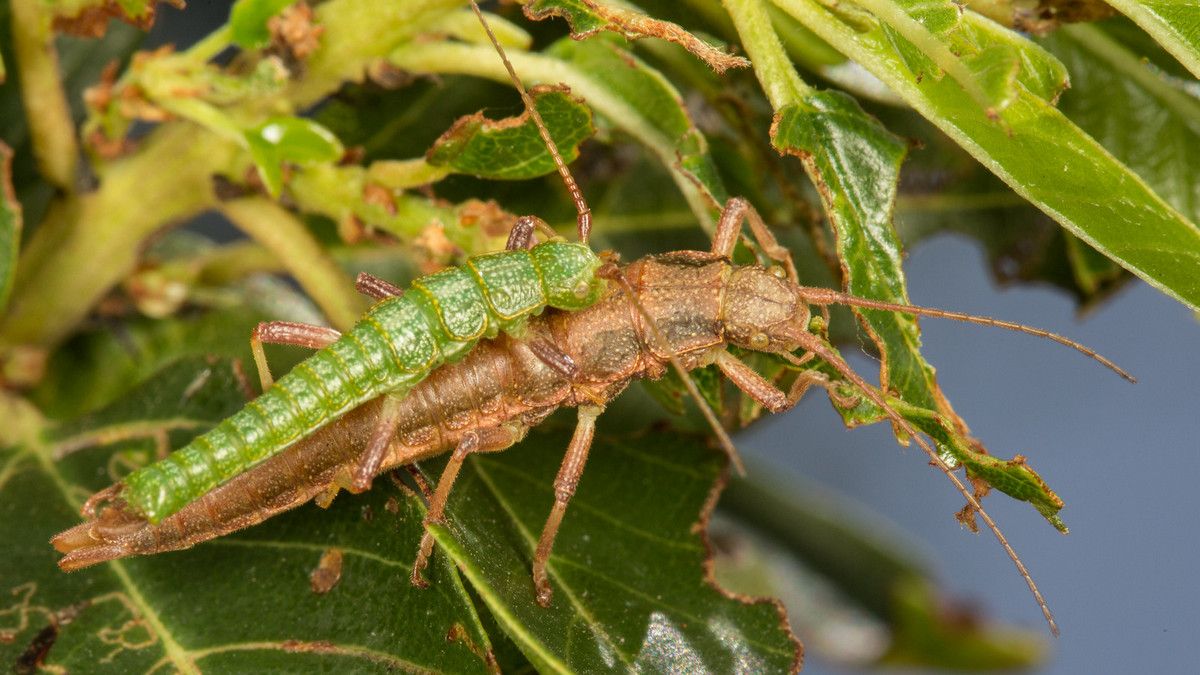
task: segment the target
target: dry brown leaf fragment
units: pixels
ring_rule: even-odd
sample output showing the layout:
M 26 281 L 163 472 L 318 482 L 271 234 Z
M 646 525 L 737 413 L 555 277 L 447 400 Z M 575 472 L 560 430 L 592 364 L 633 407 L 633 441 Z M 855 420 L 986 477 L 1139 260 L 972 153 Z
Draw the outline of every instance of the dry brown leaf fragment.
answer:
M 535 2 L 524 5 L 523 10 L 528 18 L 535 21 L 554 16 L 562 17 L 571 23 L 571 37 L 580 41 L 602 30 L 615 32 L 631 40 L 649 37 L 662 39 L 679 45 L 708 64 L 719 75 L 731 68 L 749 67 L 750 63 L 748 59 L 733 55 L 701 39 L 677 24 L 653 18 L 639 12 L 621 8 L 611 7 L 589 0 L 577 0 L 595 18 L 605 23 L 601 27 L 578 28 L 574 20 L 576 16 L 567 8 Z
M 317 567 L 310 573 L 310 585 L 313 592 L 317 594 L 325 594 L 334 588 L 340 580 L 342 575 L 343 557 L 342 551 L 337 548 L 330 548 L 322 554 Z

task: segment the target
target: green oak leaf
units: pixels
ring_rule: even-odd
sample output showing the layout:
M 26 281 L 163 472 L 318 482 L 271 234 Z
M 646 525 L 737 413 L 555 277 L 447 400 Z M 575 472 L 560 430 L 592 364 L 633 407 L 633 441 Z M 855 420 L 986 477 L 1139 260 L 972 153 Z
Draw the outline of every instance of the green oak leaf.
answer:
M 549 609 L 536 604 L 529 570 L 531 557 L 554 495 L 552 482 L 571 434 L 560 432 L 542 433 L 504 455 L 472 457 L 463 469 L 450 500 L 450 524 L 433 529 L 436 537 L 497 620 L 534 666 L 543 672 L 786 672 L 799 666 L 800 648 L 781 621 L 781 607 L 770 601 L 745 602 L 726 595 L 706 577 L 708 548 L 702 536 L 723 464 L 721 456 L 692 437 L 660 432 L 628 440 L 598 433 L 585 473 L 560 530 L 548 570 L 555 594 Z

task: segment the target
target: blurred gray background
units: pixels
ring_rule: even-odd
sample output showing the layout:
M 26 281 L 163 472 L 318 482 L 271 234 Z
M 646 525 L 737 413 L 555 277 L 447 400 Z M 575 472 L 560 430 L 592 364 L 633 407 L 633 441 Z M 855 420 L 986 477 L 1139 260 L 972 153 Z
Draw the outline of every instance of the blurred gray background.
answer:
M 1063 630 L 1061 639 L 1049 638 L 1036 603 L 991 534 L 970 535 L 952 517 L 964 502 L 943 475 L 931 468 L 918 448 L 900 448 L 883 425 L 846 431 L 822 393 L 812 394 L 791 412 L 766 418 L 736 439 L 743 453 L 768 462 L 781 473 L 801 474 L 863 503 L 888 518 L 933 561 L 938 580 L 956 596 L 972 601 L 988 616 L 1046 633 L 1052 656 L 1040 673 L 1200 673 L 1200 544 L 1195 519 L 1200 500 L 1195 484 L 1200 474 L 1200 328 L 1190 310 L 1137 281 L 1080 322 L 1065 294 L 1038 287 L 995 288 L 979 249 L 963 237 L 942 236 L 917 246 L 906 263 L 911 302 L 1018 321 L 1064 334 L 1102 352 L 1140 379 L 1134 386 L 1065 347 L 1024 335 L 923 318 L 924 350 L 952 404 L 993 453 L 1006 458 L 1022 453 L 1067 504 L 1061 513 L 1072 533 L 1061 536 L 1030 507 L 997 493 L 984 501 L 1038 582 Z M 845 673 L 809 655 L 805 673 Z M 877 374 L 877 363 L 860 356 L 851 363 L 864 374 Z

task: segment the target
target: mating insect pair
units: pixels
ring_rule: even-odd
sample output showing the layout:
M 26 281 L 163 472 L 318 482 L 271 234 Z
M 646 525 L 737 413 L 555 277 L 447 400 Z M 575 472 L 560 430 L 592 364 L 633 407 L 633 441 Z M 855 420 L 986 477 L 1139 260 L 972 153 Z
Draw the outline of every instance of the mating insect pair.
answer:
M 791 407 L 810 386 L 831 384 L 815 370 L 802 370 L 788 392 L 782 391 L 730 353 L 728 347 L 775 354 L 798 367 L 819 357 L 922 447 L 996 534 L 1054 625 L 1031 576 L 977 500 L 928 443 L 888 402 L 886 396 L 854 372 L 822 337 L 810 331 L 811 307 L 839 303 L 868 308 L 937 316 L 1016 329 L 1056 339 L 1116 367 L 1065 338 L 1001 321 L 870 300 L 800 285 L 790 257 L 746 200 L 732 199 L 722 211 L 710 251 L 677 251 L 621 265 L 596 255 L 586 246 L 591 213 L 532 103 L 501 49 L 502 57 L 575 202 L 581 244 L 553 239 L 534 245 L 535 234 L 545 229 L 536 218 L 521 218 L 510 237 L 508 251 L 472 258 L 464 266 L 419 279 L 408 292 L 373 277 L 359 276 L 359 289 L 380 301 L 345 336 L 327 328 L 279 322 L 260 325 L 251 340 L 265 393 L 238 413 L 161 462 L 139 470 L 87 501 L 88 521 L 55 537 L 64 570 L 122 557 L 178 549 L 248 526 L 313 498 L 325 503 L 340 489 L 363 490 L 381 470 L 453 451 L 430 499 L 427 522 L 439 522 L 461 465 L 471 454 L 506 450 L 558 407 L 577 407 L 579 420 L 554 484 L 555 498 L 532 560 L 536 598 L 545 605 L 552 597 L 547 567 L 555 536 L 583 472 L 598 415 L 633 380 L 659 378 L 674 366 L 695 395 L 687 370 L 714 364 L 740 389 L 773 413 Z M 265 342 L 309 346 L 319 351 L 273 385 L 261 346 Z M 744 223 L 773 267 L 735 265 L 730 261 Z M 434 543 L 428 532 L 421 543 L 412 579 L 417 583 Z M 720 425 L 697 394 L 697 401 L 736 464 L 736 453 Z

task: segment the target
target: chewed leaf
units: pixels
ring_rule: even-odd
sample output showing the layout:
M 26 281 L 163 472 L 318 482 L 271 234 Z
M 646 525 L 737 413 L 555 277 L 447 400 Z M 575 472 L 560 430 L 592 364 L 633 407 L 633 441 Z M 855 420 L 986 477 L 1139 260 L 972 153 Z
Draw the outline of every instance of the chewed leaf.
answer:
M 707 577 L 708 550 L 701 534 L 715 500 L 711 490 L 721 471 L 722 457 L 695 438 L 659 432 L 627 442 L 598 435 L 584 475 L 559 532 L 548 570 L 555 594 L 548 609 L 536 604 L 529 570 L 530 560 L 554 496 L 553 479 L 570 434 L 538 432 L 511 454 L 471 457 L 463 468 L 450 501 L 450 524 L 434 528 L 435 536 L 527 658 L 543 672 L 607 672 L 611 670 L 653 672 L 788 672 L 799 666 L 800 648 L 782 621 L 781 609 L 774 601 L 746 601 L 723 594 Z
M 772 129 L 772 142 L 780 152 L 800 156 L 817 185 L 835 230 L 838 257 L 842 262 L 847 291 L 853 295 L 903 304 L 908 303 L 899 240 L 891 221 L 900 165 L 906 150 L 904 143 L 865 113 L 852 98 L 838 92 L 818 92 L 780 110 Z M 894 312 L 855 309 L 881 355 L 881 382 L 886 392 L 900 395 L 895 407 L 902 416 L 934 439 L 950 465 L 963 464 L 971 475 L 1017 499 L 1029 502 L 1058 528 L 1062 525 L 1055 515 L 1063 504 L 1020 459 L 1007 462 L 992 457 L 964 431 L 966 427 L 948 405 L 936 381 L 934 368 L 920 355 L 920 330 L 914 317 Z M 861 398 L 855 409 L 840 409 L 848 424 L 856 425 L 885 420 L 883 412 Z M 847 389 L 847 399 L 855 396 Z
M 276 117 L 268 120 L 245 132 L 245 138 L 261 178 L 272 196 L 278 196 L 283 187 L 282 163 L 287 162 L 300 164 L 333 162 L 341 157 L 344 151 L 342 145 L 335 136 L 321 125 L 309 119 L 296 117 Z
M 541 20 L 550 16 L 561 16 L 571 24 L 571 36 L 577 39 L 584 39 L 600 31 L 613 31 L 631 40 L 646 37 L 658 38 L 676 43 L 707 63 L 716 73 L 722 73 L 731 68 L 747 67 L 751 64 L 747 59 L 732 55 L 694 35 L 676 24 L 656 19 L 642 13 L 619 7 L 611 7 L 593 0 L 532 0 L 525 5 L 524 12 L 530 20 Z
M 963 465 L 970 477 L 982 480 L 992 487 L 1017 500 L 1028 502 L 1059 531 L 1066 532 L 1067 528 L 1057 514 L 1063 508 L 1063 502 L 1036 472 L 1029 467 L 1025 459 L 1019 455 L 1008 461 L 992 456 L 975 440 L 960 431 L 957 422 L 951 417 L 932 409 L 915 406 L 897 398 L 889 397 L 889 404 L 918 429 L 932 437 L 943 460 L 950 466 Z M 852 407 L 844 408 L 834 404 L 848 426 L 858 426 L 888 420 L 887 416 L 875 405 L 860 396 Z M 848 399 L 855 399 L 853 388 L 843 387 L 840 393 Z M 970 510 L 964 510 L 963 515 L 972 526 Z
M 230 11 L 229 24 L 232 42 L 245 49 L 254 49 L 266 46 L 271 35 L 267 25 L 268 20 L 278 14 L 285 8 L 294 3 L 295 0 L 237 0 Z
M 772 143 L 779 152 L 800 156 L 816 183 L 835 232 L 838 257 L 842 264 L 847 293 L 897 303 L 908 303 L 899 241 L 891 221 L 901 163 L 907 151 L 905 143 L 885 129 L 877 120 L 865 113 L 854 99 L 839 92 L 827 91 L 810 94 L 800 103 L 787 106 L 778 113 L 772 128 Z M 920 355 L 919 329 L 914 318 L 893 312 L 856 310 L 881 353 L 881 382 L 886 390 L 897 391 L 909 402 L 933 408 L 938 397 L 932 368 Z
M 544 175 L 555 171 L 555 163 L 527 110 L 520 116 L 497 121 L 491 120 L 478 113 L 460 119 L 436 141 L 427 154 L 427 160 L 430 165 L 485 178 L 504 180 L 520 180 Z M 570 162 L 578 156 L 579 145 L 594 133 L 590 108 L 581 100 L 572 96 L 565 88 L 534 87 L 531 91 L 537 109 L 564 160 Z
M 22 227 L 22 209 L 12 185 L 11 174 L 12 150 L 4 143 L 0 141 L 0 312 L 5 308 L 13 284 L 21 239 Z
M 608 125 L 629 135 L 648 149 L 660 164 L 670 171 L 672 179 L 702 226 L 711 230 L 718 210 L 726 195 L 704 137 L 692 120 L 678 90 L 659 72 L 628 51 L 626 41 L 616 34 L 602 34 L 581 42 L 565 38 L 553 44 L 540 55 L 508 49 L 509 59 L 526 82 L 544 84 L 565 83 L 595 111 L 598 125 Z M 509 74 L 501 67 L 494 67 L 495 56 L 492 50 L 481 45 L 452 44 L 431 42 L 407 46 L 394 51 L 388 58 L 393 65 L 413 73 L 470 74 L 510 83 Z

